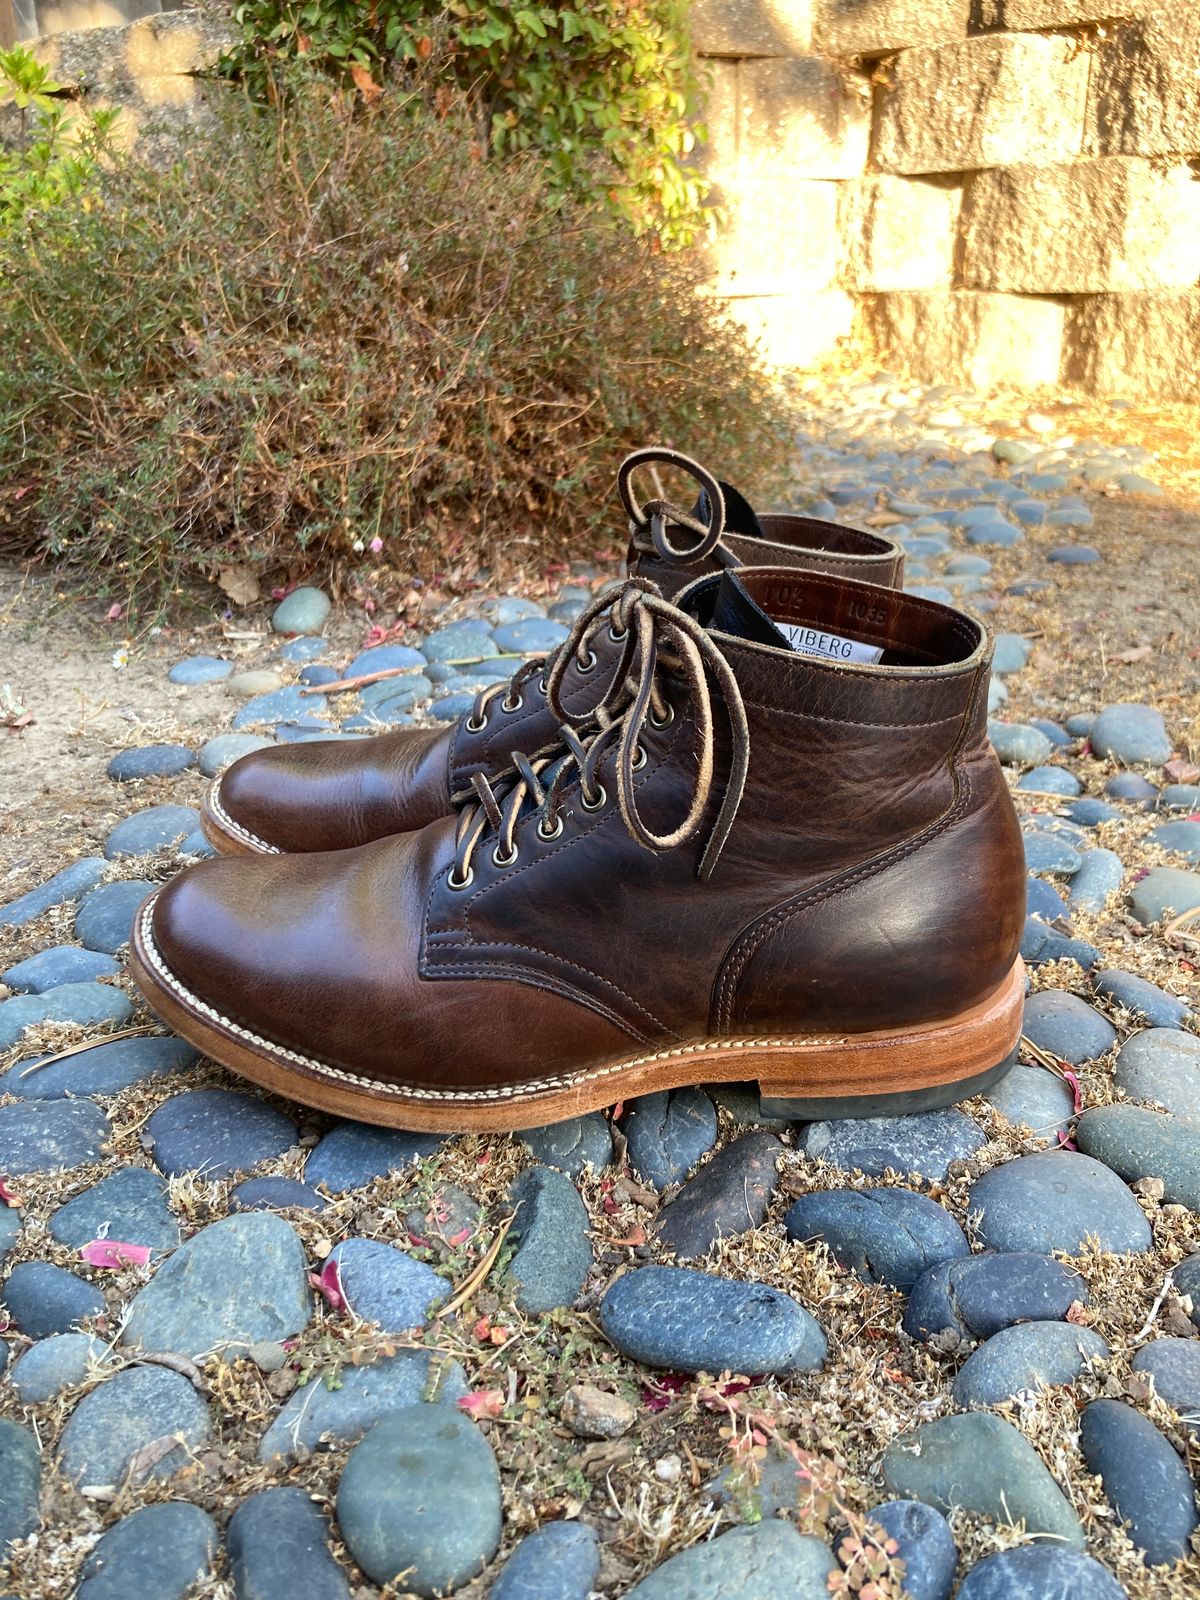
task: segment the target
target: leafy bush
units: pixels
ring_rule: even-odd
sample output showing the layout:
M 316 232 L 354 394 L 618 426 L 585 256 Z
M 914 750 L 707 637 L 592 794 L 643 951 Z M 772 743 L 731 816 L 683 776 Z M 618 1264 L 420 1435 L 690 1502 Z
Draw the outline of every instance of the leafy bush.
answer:
M 111 178 L 106 203 L 29 216 L 20 231 L 0 241 L 0 338 L 0 533 L 63 558 L 106 594 L 145 608 L 192 571 L 233 563 L 293 571 L 349 560 L 379 537 L 385 562 L 417 574 L 588 551 L 624 536 L 613 516 L 611 485 L 618 456 L 632 444 L 663 440 L 698 453 L 766 494 L 786 457 L 786 416 L 741 335 L 698 290 L 701 268 L 682 255 L 658 255 L 601 207 L 551 194 L 537 158 L 469 159 L 469 109 L 390 94 L 365 111 L 340 93 L 312 87 L 263 117 L 238 100 L 225 126 L 165 175 L 130 162 Z
M 704 223 L 705 181 L 683 161 L 693 141 L 698 84 L 688 42 L 686 0 L 567 0 L 513 5 L 476 0 L 320 0 L 244 0 L 234 12 L 246 38 L 225 64 L 260 97 L 274 98 L 289 67 L 298 58 L 358 87 L 369 100 L 381 90 L 381 78 L 395 62 L 421 63 L 470 94 L 495 153 L 538 149 L 548 161 L 551 188 L 569 188 L 612 201 L 638 231 L 656 231 L 666 244 L 691 243 Z
M 99 161 L 107 149 L 118 110 L 110 108 L 85 113 L 68 101 L 57 98 L 63 87 L 52 79 L 47 68 L 23 45 L 0 51 L 0 111 L 12 124 L 6 129 L 11 145 L 0 145 L 0 234 L 18 227 L 30 211 L 54 207 L 82 193 L 97 177 Z

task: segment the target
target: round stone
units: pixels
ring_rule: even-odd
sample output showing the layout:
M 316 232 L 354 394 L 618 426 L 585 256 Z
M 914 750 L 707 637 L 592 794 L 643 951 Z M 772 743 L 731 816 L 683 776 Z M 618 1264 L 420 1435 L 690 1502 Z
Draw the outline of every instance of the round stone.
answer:
M 105 1341 L 81 1332 L 65 1332 L 47 1337 L 29 1347 L 11 1367 L 10 1380 L 21 1401 L 28 1406 L 43 1403 L 80 1384 L 104 1361 L 109 1349 Z
M 1094 797 L 1085 797 L 1072 802 L 1066 809 L 1070 819 L 1081 826 L 1088 828 L 1094 828 L 1105 822 L 1120 820 L 1123 814 L 1118 808 Z
M 815 1319 L 791 1297 L 763 1284 L 749 1283 L 685 1268 L 645 1266 L 627 1273 L 612 1284 L 600 1304 L 600 1323 L 606 1335 L 625 1356 L 650 1366 L 676 1371 L 718 1373 L 725 1370 L 759 1374 L 821 1370 L 826 1354 L 826 1339 Z
M 1056 876 L 1068 877 L 1079 871 L 1082 861 L 1080 854 L 1065 840 L 1048 832 L 1030 830 L 1023 833 L 1023 845 L 1027 870 L 1032 873 L 1044 873 Z
M 949 1109 L 904 1116 L 815 1122 L 803 1127 L 798 1144 L 807 1156 L 827 1162 L 845 1171 L 858 1170 L 871 1177 L 881 1177 L 887 1170 L 937 1180 L 945 1178 L 953 1162 L 967 1159 L 986 1142 L 986 1135 L 976 1122 L 961 1111 Z
M 62 1022 L 87 1027 L 108 1023 L 124 1023 L 132 1014 L 132 1003 L 121 989 L 98 983 L 65 984 L 40 995 L 32 994 L 18 995 L 0 1003 L 0 1053 L 18 1043 L 27 1028 L 46 1022 Z
M 279 673 L 270 669 L 253 669 L 238 673 L 229 679 L 226 685 L 226 693 L 235 698 L 248 699 L 255 696 L 268 694 L 283 687 L 283 679 Z
M 1175 1286 L 1179 1294 L 1190 1299 L 1191 1304 L 1190 1319 L 1200 1330 L 1200 1252 L 1196 1252 L 1183 1260 L 1174 1271 Z
M 1101 558 L 1099 551 L 1094 547 L 1078 544 L 1053 547 L 1047 554 L 1047 560 L 1052 563 L 1072 566 L 1091 565 L 1099 562 Z M 1061 512 L 1051 512 L 1047 520 L 1056 525 L 1064 525 Z M 1073 513 L 1071 519 L 1065 525 L 1075 525 Z
M 1059 1133 L 1067 1134 L 1074 1111 L 1074 1096 L 1071 1087 L 1062 1079 L 1043 1067 L 1017 1064 L 985 1095 L 988 1102 L 1012 1124 L 1027 1127 L 1042 1143 L 1056 1143 Z
M 383 1585 L 403 1572 L 406 1587 L 424 1598 L 447 1593 L 479 1574 L 498 1549 L 502 1524 L 500 1476 L 492 1450 L 473 1422 L 449 1407 L 418 1405 L 399 1409 L 375 1425 L 350 1453 L 337 1490 L 337 1520 L 350 1552 L 368 1577 Z
M 579 1176 L 588 1164 L 598 1171 L 610 1164 L 613 1154 L 612 1135 L 607 1118 L 602 1113 L 594 1112 L 543 1127 L 526 1129 L 519 1136 L 526 1147 L 539 1163 L 559 1170 L 574 1178 Z
M 685 1183 L 678 1195 L 660 1210 L 654 1231 L 661 1245 L 682 1259 L 706 1254 L 720 1238 L 741 1235 L 761 1225 L 779 1182 L 778 1162 L 785 1149 L 780 1140 L 768 1132 L 753 1132 L 739 1136 L 717 1153 Z
M 423 669 L 427 661 L 423 651 L 404 644 L 388 644 L 369 648 L 361 652 L 352 659 L 341 676 L 355 678 L 382 671 Z
M 227 1527 L 227 1543 L 235 1595 L 246 1600 L 350 1600 L 348 1579 L 333 1557 L 330 1547 L 330 1523 L 302 1488 L 287 1486 L 266 1489 L 247 1498 L 235 1511 Z
M 182 1039 L 171 1036 L 143 1036 L 102 1042 L 65 1059 L 51 1060 L 44 1068 L 37 1065 L 44 1058 L 36 1057 L 18 1063 L 0 1081 L 3 1091 L 27 1099 L 47 1100 L 71 1096 L 112 1095 L 143 1081 L 185 1072 L 199 1059 L 199 1051 Z
M 1155 1026 L 1130 1037 L 1117 1054 L 1113 1082 L 1131 1098 L 1155 1103 L 1178 1116 L 1200 1119 L 1200 1037 L 1171 1026 Z M 1171 1004 L 1188 1014 L 1181 1001 L 1126 973 L 1101 974 L 1102 979 L 1120 979 L 1116 994 L 1111 984 L 1102 991 L 1129 1009 L 1161 1008 L 1169 1012 Z M 1151 991 L 1149 999 L 1142 999 L 1143 991 Z
M 90 857 L 75 862 L 55 874 L 43 884 L 12 901 L 0 905 L 0 928 L 23 926 L 46 911 L 66 901 L 83 895 L 97 884 L 107 871 L 107 863 L 100 857 Z
M 1052 1600 L 1128 1600 L 1127 1592 L 1101 1564 L 1085 1554 L 1044 1545 L 1033 1545 L 1001 1552 L 986 1557 L 971 1569 L 959 1590 L 958 1600 Z
M 42 1339 L 74 1329 L 82 1322 L 105 1316 L 106 1306 L 103 1295 L 93 1284 L 58 1266 L 44 1261 L 26 1261 L 13 1268 L 4 1287 L 3 1300 L 12 1321 L 20 1331 L 35 1339 Z
M 1136 805 L 1145 810 L 1154 810 L 1157 806 L 1159 795 L 1159 789 L 1139 773 L 1125 771 L 1114 774 L 1105 784 L 1103 792 L 1111 797 Z
M 198 1507 L 178 1500 L 145 1506 L 110 1527 L 95 1544 L 84 1563 L 75 1600 L 131 1600 L 134 1595 L 154 1596 L 154 1600 L 182 1600 L 211 1570 L 220 1539 L 214 1520 Z
M 1169 784 L 1162 789 L 1159 799 L 1159 808 L 1165 811 L 1200 812 L 1200 784 Z
M 275 633 L 310 635 L 317 633 L 324 624 L 331 610 L 331 601 L 320 589 L 302 586 L 295 589 L 276 606 L 272 614 L 271 626 Z
M 700 1542 L 670 1558 L 629 1590 L 625 1600 L 782 1600 L 828 1600 L 830 1576 L 838 1570 L 828 1546 L 812 1536 L 799 1534 L 788 1522 L 777 1518 L 750 1525 L 737 1527 L 715 1539 Z
M 1117 1033 L 1107 1019 L 1077 996 L 1059 990 L 1045 990 L 1027 997 L 1023 1029 L 1026 1036 L 1041 1049 L 1072 1066 L 1079 1066 L 1102 1057 L 1117 1041 Z
M 962 1229 L 944 1208 L 928 1197 L 904 1188 L 879 1188 L 859 1190 L 818 1191 L 797 1198 L 785 1217 L 788 1236 L 794 1240 L 826 1243 L 836 1261 L 868 1282 L 884 1282 L 907 1292 L 932 1265 L 970 1253 Z
M 624 1125 L 631 1167 L 639 1179 L 660 1191 L 684 1179 L 695 1165 L 715 1144 L 718 1136 L 718 1120 L 715 1106 L 706 1093 L 696 1087 L 640 1096 L 630 1102 Z
M 1079 779 L 1063 767 L 1055 766 L 1037 766 L 1028 771 L 1018 780 L 1017 789 L 1074 797 L 1080 794 L 1082 786 Z M 1039 727 L 1038 731 L 1046 733 L 1050 737 L 1045 728 Z
M 1089 738 L 1093 751 L 1101 757 L 1110 757 L 1128 765 L 1147 764 L 1160 765 L 1170 758 L 1172 747 L 1161 713 L 1151 706 L 1133 703 L 1121 703 L 1103 708 L 1090 729 Z
M 81 901 L 76 913 L 74 928 L 76 938 L 87 948 L 114 955 L 129 942 L 135 914 L 148 895 L 160 886 L 154 882 L 134 879 L 102 885 L 89 892 Z
M 306 1163 L 305 1180 L 312 1187 L 323 1186 L 332 1194 L 341 1194 L 403 1170 L 439 1149 L 446 1136 L 438 1134 L 421 1134 L 383 1128 L 352 1121 L 338 1123 L 312 1151 Z
M 275 653 L 279 659 L 295 664 L 303 664 L 319 658 L 329 649 L 329 642 L 322 637 L 301 636 L 290 639 L 278 647 Z
M 596 1583 L 600 1564 L 599 1542 L 595 1530 L 579 1522 L 557 1521 L 548 1523 L 522 1539 L 504 1565 L 490 1590 L 489 1600 L 587 1600 Z
M 878 1546 L 874 1530 L 879 1529 L 898 1546 L 897 1558 L 904 1563 L 903 1592 L 911 1600 L 949 1600 L 958 1561 L 958 1553 L 952 1531 L 944 1516 L 934 1508 L 915 1500 L 894 1500 L 876 1507 L 867 1514 L 869 1543 Z
M 145 1129 L 155 1164 L 169 1177 L 195 1171 L 210 1179 L 227 1178 L 280 1155 L 297 1142 L 297 1126 L 277 1108 L 254 1096 L 217 1088 L 186 1091 L 167 1100 L 150 1116 Z
M 185 658 L 173 665 L 168 674 L 169 681 L 178 685 L 193 686 L 222 681 L 232 673 L 232 663 L 227 660 L 206 655 L 197 655 Z
M 978 1213 L 977 1236 L 985 1248 L 1003 1251 L 1060 1252 L 1071 1255 L 1082 1254 L 1090 1237 L 1097 1240 L 1101 1249 L 1115 1254 L 1145 1251 L 1151 1244 L 1151 1227 L 1133 1195 L 1109 1167 L 1085 1154 L 1068 1151 L 1045 1151 L 1017 1158 L 992 1169 L 976 1181 L 971 1190 L 969 1212 Z
M 1034 766 L 1045 763 L 1052 753 L 1053 747 L 1046 735 L 1028 724 L 1012 723 L 988 720 L 988 736 L 999 760 L 1005 765 L 1025 765 Z
M 328 665 L 315 663 L 311 663 L 302 667 L 298 675 L 299 682 L 308 687 L 323 687 L 341 681 L 343 674 L 337 669 Z
M 940 1263 L 922 1276 L 912 1290 L 905 1313 L 904 1329 L 913 1339 L 924 1340 L 951 1330 L 963 1337 L 991 1339 L 993 1335 L 1018 1323 L 1040 1323 L 1065 1319 L 1073 1304 L 1088 1305 L 1088 1285 L 1076 1271 L 1046 1255 L 1023 1252 L 986 1253 Z
M 14 993 L 42 994 L 67 984 L 85 983 L 121 974 L 122 965 L 112 956 L 73 945 L 61 945 L 39 952 L 1 973 L 0 980 Z
M 1046 923 L 1051 923 L 1068 918 L 1066 906 L 1060 892 L 1042 878 L 1030 875 L 1027 880 L 1026 902 L 1028 915 L 1036 917 Z
M 145 1246 L 155 1251 L 169 1252 L 179 1244 L 180 1226 L 169 1206 L 166 1185 L 159 1175 L 143 1168 L 123 1167 L 64 1204 L 50 1219 L 49 1232 L 55 1240 L 77 1250 L 98 1238 Z
M 1130 906 L 1135 918 L 1145 926 L 1200 908 L 1200 874 L 1175 868 L 1158 867 L 1152 869 L 1134 885 L 1130 893 Z
M 1098 914 L 1105 910 L 1109 896 L 1121 888 L 1124 876 L 1124 866 L 1116 854 L 1106 849 L 1093 849 L 1082 852 L 1078 871 L 1073 876 L 1069 886 L 1068 905 L 1071 912 Z
M 426 1325 L 432 1312 L 450 1296 L 450 1284 L 428 1266 L 384 1241 L 350 1237 L 338 1245 L 327 1259 L 336 1263 L 342 1292 L 352 1313 L 363 1321 L 377 1324 L 385 1333 L 402 1333 Z
M 208 740 L 201 748 L 198 762 L 200 771 L 205 777 L 215 778 L 232 762 L 257 750 L 271 747 L 273 740 L 256 734 L 222 734 Z
M 166 1479 L 186 1466 L 195 1448 L 211 1436 L 211 1424 L 207 1408 L 188 1378 L 162 1366 L 135 1366 L 123 1369 L 84 1396 L 65 1425 L 59 1443 L 59 1456 L 65 1475 L 82 1488 L 118 1487 L 134 1465 L 140 1478 Z M 145 1464 L 136 1461 L 141 1451 L 172 1435 L 181 1441 Z
M 1154 1340 L 1137 1352 L 1131 1365 L 1134 1372 L 1153 1379 L 1156 1395 L 1180 1414 L 1183 1429 L 1200 1439 L 1200 1341 L 1189 1338 L 1165 1337 Z M 1176 1287 L 1180 1287 L 1177 1274 Z
M 268 1212 L 245 1212 L 211 1223 L 182 1244 L 131 1302 L 121 1342 L 153 1351 L 165 1351 L 195 1358 L 210 1351 L 286 1339 L 306 1328 L 313 1312 L 305 1252 L 298 1236 L 285 1220 Z
M 510 1198 L 516 1207 L 509 1237 L 517 1243 L 508 1271 L 514 1287 L 516 1305 L 528 1316 L 537 1316 L 573 1303 L 579 1296 L 594 1260 L 588 1232 L 591 1223 L 577 1189 L 566 1174 L 550 1168 L 534 1166 L 520 1175 L 510 1188 Z
M 1071 1383 L 1083 1372 L 1088 1361 L 1108 1358 L 1110 1351 L 1106 1341 L 1091 1328 L 1075 1326 L 1065 1321 L 1029 1321 L 997 1331 L 969 1357 L 955 1379 L 953 1394 L 956 1403 L 965 1408 L 991 1406 L 1049 1386 Z
M 529 657 L 547 655 L 567 638 L 569 630 L 561 623 L 543 617 L 531 618 L 493 628 L 492 638 L 501 653 Z
M 297 1180 L 280 1176 L 265 1176 L 243 1182 L 232 1191 L 230 1198 L 230 1210 L 276 1210 L 292 1208 L 314 1211 L 323 1210 L 327 1202 L 314 1190 Z
M 1194 864 L 1200 863 L 1200 823 L 1189 819 L 1165 823 L 1154 829 L 1148 836 L 1149 842 L 1177 855 L 1181 855 Z
M 0 1203 L 0 1266 L 7 1258 L 20 1235 L 21 1225 L 20 1211 L 15 1207 Z
M 470 714 L 474 705 L 475 693 L 472 691 L 447 694 L 435 700 L 429 709 L 429 715 L 436 721 L 448 723 L 457 721 L 461 718 Z
M 467 663 L 496 656 L 499 649 L 486 625 L 477 619 L 467 619 L 462 622 L 448 625 L 429 634 L 422 646 L 428 662 Z
M 1080 1449 L 1089 1469 L 1101 1478 L 1105 1495 L 1148 1565 L 1174 1564 L 1189 1553 L 1191 1535 L 1198 1525 L 1194 1487 L 1187 1469 L 1169 1442 L 1149 1420 L 1124 1402 L 1106 1399 L 1094 1401 L 1084 1409 L 1080 1421 Z
M 12 1542 L 28 1537 L 39 1525 L 38 1500 L 41 1476 L 41 1454 L 37 1438 L 29 1429 L 5 1418 L 0 1418 L 0 1553 Z
M 1010 675 L 1022 669 L 1027 663 L 1032 647 L 1029 641 L 1019 634 L 1000 632 L 995 635 L 992 670 L 1002 676 Z
M 1164 1200 L 1200 1212 L 1200 1123 L 1129 1105 L 1120 1104 L 1096 1107 L 1084 1113 L 1077 1124 L 1076 1138 L 1081 1150 L 1100 1161 L 1129 1182 L 1156 1177 L 1164 1182 Z
M 0 1107 L 0 1170 L 11 1177 L 33 1172 L 50 1172 L 88 1164 L 101 1158 L 111 1133 L 110 1124 L 101 1110 L 90 1102 L 65 1100 L 38 1104 L 16 1103 Z
M 232 726 L 235 731 L 257 726 L 293 721 L 315 732 L 329 726 L 321 716 L 326 704 L 325 696 L 295 685 L 252 696 L 235 714 Z
M 106 770 L 109 778 L 118 782 L 126 782 L 155 777 L 173 776 L 195 765 L 196 761 L 195 752 L 179 744 L 156 744 L 121 751 L 111 759 Z

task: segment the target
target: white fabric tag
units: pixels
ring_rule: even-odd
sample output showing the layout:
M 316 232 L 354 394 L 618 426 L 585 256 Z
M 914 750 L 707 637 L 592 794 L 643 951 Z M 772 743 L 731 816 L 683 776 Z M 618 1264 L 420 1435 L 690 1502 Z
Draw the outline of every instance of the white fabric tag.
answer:
M 793 648 L 799 652 L 835 661 L 878 664 L 884 649 L 815 628 L 778 622 L 776 626 L 787 637 Z

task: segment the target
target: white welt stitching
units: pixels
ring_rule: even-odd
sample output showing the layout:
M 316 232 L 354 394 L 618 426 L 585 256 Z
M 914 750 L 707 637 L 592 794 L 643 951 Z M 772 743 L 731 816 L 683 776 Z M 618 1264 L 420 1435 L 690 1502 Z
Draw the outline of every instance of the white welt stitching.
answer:
M 221 802 L 219 780 L 209 789 L 208 806 L 226 831 L 263 853 L 282 854 L 280 849 L 247 830 L 227 813 Z
M 156 894 L 147 902 L 141 916 L 140 932 L 146 958 L 164 984 L 179 998 L 224 1029 L 274 1055 L 316 1073 L 399 1098 L 443 1102 L 504 1101 L 545 1090 L 565 1089 L 601 1080 L 646 1065 L 675 1059 L 701 1051 L 712 1053 L 753 1053 L 760 1050 L 846 1043 L 845 1037 L 815 1038 L 715 1039 L 668 1049 L 599 1068 L 474 1091 L 443 1091 L 387 1084 L 373 1078 L 349 1072 L 270 1041 L 241 1026 L 187 989 L 167 966 L 155 944 L 151 926 Z

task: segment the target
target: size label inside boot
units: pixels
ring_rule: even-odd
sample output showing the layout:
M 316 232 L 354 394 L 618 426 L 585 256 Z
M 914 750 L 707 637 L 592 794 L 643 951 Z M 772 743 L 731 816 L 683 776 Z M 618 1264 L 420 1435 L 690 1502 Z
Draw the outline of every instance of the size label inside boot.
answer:
M 813 627 L 777 622 L 776 625 L 796 651 L 830 660 L 873 664 L 878 663 L 884 649 Z

